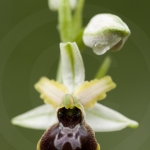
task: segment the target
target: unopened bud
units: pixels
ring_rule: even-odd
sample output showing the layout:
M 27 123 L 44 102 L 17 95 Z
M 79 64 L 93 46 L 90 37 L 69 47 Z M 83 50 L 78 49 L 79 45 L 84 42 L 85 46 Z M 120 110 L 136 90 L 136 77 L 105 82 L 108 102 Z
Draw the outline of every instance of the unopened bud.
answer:
M 93 48 L 94 53 L 98 54 L 96 55 L 101 55 L 105 53 L 106 51 L 110 50 L 115 51 L 120 50 L 129 36 L 130 35 L 130 31 L 128 27 L 118 16 L 111 14 L 98 14 L 92 18 L 87 26 L 84 31 L 83 36 L 83 40 L 85 45 L 89 47 Z
M 49 8 L 53 11 L 57 11 L 59 7 L 60 1 L 61 0 L 48 0 L 48 4 Z M 77 0 L 69 0 L 70 5 L 71 9 L 75 10 L 73 9 L 75 9 L 77 4 Z

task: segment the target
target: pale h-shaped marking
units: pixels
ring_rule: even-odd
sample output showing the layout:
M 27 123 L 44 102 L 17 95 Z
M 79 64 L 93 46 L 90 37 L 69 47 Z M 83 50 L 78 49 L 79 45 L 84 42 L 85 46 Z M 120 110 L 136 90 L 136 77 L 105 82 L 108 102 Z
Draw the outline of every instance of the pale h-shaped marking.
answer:
M 60 131 L 56 136 L 54 142 L 55 147 L 60 150 L 62 150 L 63 147 L 65 143 L 69 142 L 71 145 L 72 149 L 76 149 L 77 147 L 81 148 L 80 135 L 79 135 L 76 137 L 75 138 L 76 135 L 79 131 L 80 125 L 77 125 L 72 129 L 68 127 L 64 127 L 61 122 L 59 127 Z M 59 139 L 58 137 L 60 133 L 62 135 Z M 69 135 L 70 134 L 73 136 L 69 137 Z

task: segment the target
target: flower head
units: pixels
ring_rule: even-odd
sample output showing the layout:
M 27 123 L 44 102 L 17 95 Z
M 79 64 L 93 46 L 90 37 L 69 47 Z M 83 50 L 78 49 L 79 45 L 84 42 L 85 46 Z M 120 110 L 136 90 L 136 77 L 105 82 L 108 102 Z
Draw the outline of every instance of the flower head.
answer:
M 60 43 L 61 54 L 62 72 L 63 83 L 59 83 L 53 80 L 49 80 L 47 77 L 42 77 L 35 85 L 36 90 L 41 94 L 40 96 L 46 104 L 38 107 L 28 112 L 18 116 L 12 119 L 13 124 L 25 127 L 37 129 L 47 129 L 58 121 L 57 115 L 56 115 L 58 108 L 62 107 L 62 105 L 68 108 L 73 108 L 73 106 L 77 107 L 82 111 L 85 116 L 85 120 L 90 127 L 95 131 L 100 131 L 100 132 L 120 130 L 128 126 L 131 127 L 137 127 L 138 123 L 107 107 L 97 103 L 97 100 L 103 100 L 106 96 L 106 92 L 110 91 L 111 89 L 115 88 L 115 84 L 112 80 L 110 76 L 106 76 L 100 79 L 95 79 L 90 81 L 84 81 L 85 75 L 84 67 L 82 58 L 77 46 L 76 43 L 71 43 Z M 71 101 L 66 95 L 72 95 L 75 101 Z
M 47 129 L 39 141 L 37 145 L 37 150 L 66 149 L 77 149 L 75 148 L 90 150 L 100 150 L 100 147 L 95 138 L 93 130 L 102 132 L 107 131 L 113 131 L 120 130 L 128 126 L 131 127 L 137 127 L 138 123 L 124 116 L 117 112 L 96 102 L 106 97 L 106 93 L 116 87 L 115 83 L 112 81 L 111 77 L 107 76 L 100 79 L 95 79 L 89 82 L 84 80 L 85 77 L 83 61 L 79 50 L 76 43 L 67 43 L 61 43 L 60 46 L 61 52 L 62 74 L 63 83 L 56 82 L 56 81 L 43 77 L 35 84 L 35 89 L 40 93 L 40 97 L 43 99 L 46 104 L 38 107 L 24 114 L 18 116 L 12 119 L 12 123 L 18 125 L 25 127 L 39 129 Z
M 89 47 L 93 48 L 93 50 L 97 55 L 101 55 L 105 53 L 105 52 L 109 50 L 113 51 L 120 50 L 129 36 L 130 35 L 130 31 L 128 27 L 118 16 L 111 14 L 98 14 L 91 19 L 84 31 L 83 36 L 83 40 L 85 45 Z

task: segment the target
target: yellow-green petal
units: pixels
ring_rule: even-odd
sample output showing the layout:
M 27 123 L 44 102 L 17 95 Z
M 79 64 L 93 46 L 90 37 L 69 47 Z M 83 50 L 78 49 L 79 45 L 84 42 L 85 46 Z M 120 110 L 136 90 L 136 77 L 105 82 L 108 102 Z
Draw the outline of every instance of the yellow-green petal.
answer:
M 35 89 L 41 94 L 40 96 L 44 101 L 46 103 L 50 104 L 54 107 L 56 107 L 61 104 L 62 98 L 64 94 L 68 93 L 68 89 L 63 85 L 53 80 L 49 80 L 48 78 L 44 77 L 42 77 L 35 85 Z
M 106 96 L 106 92 L 107 92 L 111 90 L 116 87 L 116 85 L 112 80 L 110 76 L 106 76 L 100 79 L 101 80 L 96 79 L 89 82 L 87 81 L 85 82 L 77 88 L 78 89 L 74 92 L 74 96 L 78 98 L 81 102 L 81 103 L 84 107 L 85 108 L 89 108 L 93 106 L 96 102 L 97 100 L 101 100 L 105 98 Z

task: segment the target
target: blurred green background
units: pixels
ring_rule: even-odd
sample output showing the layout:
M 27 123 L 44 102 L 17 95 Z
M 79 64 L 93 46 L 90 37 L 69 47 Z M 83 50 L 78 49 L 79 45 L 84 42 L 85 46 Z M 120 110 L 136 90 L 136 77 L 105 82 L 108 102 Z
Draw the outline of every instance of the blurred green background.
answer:
M 47 5 L 47 0 L 26 0 L 22 1 L 18 0 L 1 0 L 0 3 L 0 93 L 0 144 L 1 150 L 32 150 L 36 149 L 36 144 L 44 131 L 33 130 L 11 125 L 10 120 L 14 117 L 31 109 L 44 103 L 39 97 L 39 94 L 34 90 L 33 85 L 38 81 L 41 76 L 46 76 L 50 78 L 55 78 L 59 56 L 59 35 L 57 31 L 57 13 L 50 11 Z M 96 1 L 86 0 L 86 4 L 84 10 L 84 24 L 85 26 L 92 16 L 99 13 L 112 13 L 121 17 L 128 25 L 132 33 L 129 39 L 121 51 L 114 53 L 109 52 L 102 56 L 96 56 L 91 49 L 86 48 L 83 55 L 86 71 L 86 79 L 91 80 L 105 57 L 109 55 L 112 59 L 112 64 L 108 74 L 112 76 L 113 80 L 117 83 L 117 88 L 109 93 L 106 99 L 100 102 L 101 103 L 118 111 L 130 118 L 138 121 L 140 125 L 138 129 L 133 129 L 127 128 L 121 131 L 105 133 L 96 133 L 97 139 L 101 146 L 101 150 L 149 150 L 150 144 L 150 77 L 150 23 L 149 19 L 150 11 L 150 2 L 146 0 L 141 1 L 139 0 L 126 1 L 118 0 L 102 0 Z

